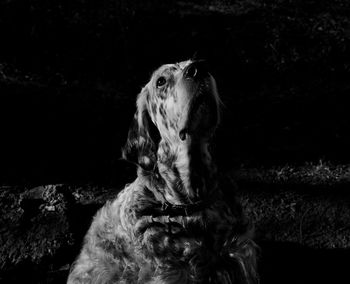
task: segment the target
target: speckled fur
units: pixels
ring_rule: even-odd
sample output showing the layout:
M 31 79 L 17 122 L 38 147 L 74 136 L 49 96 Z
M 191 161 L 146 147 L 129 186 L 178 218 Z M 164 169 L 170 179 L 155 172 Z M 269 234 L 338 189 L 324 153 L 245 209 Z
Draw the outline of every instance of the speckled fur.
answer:
M 185 61 L 180 63 L 164 65 L 155 71 L 150 81 L 142 90 L 137 99 L 137 109 L 122 157 L 138 165 L 138 177 L 134 182 L 126 186 L 114 200 L 107 202 L 103 208 L 98 211 L 86 236 L 81 253 L 73 265 L 67 283 L 195 283 L 250 284 L 257 283 L 256 264 L 256 246 L 251 239 L 252 231 L 239 204 L 228 187 L 218 181 L 215 165 L 212 160 L 208 147 L 218 122 L 218 111 L 219 101 L 214 78 L 209 74 L 197 80 L 185 80 L 184 75 L 185 69 L 193 61 Z M 162 209 L 167 203 L 174 207 L 204 202 L 205 206 L 198 210 L 177 214 Z M 191 109 L 192 103 L 200 96 L 205 96 L 216 108 L 203 105 L 199 110 Z M 156 80 L 162 76 L 166 79 L 166 84 L 157 87 Z M 188 129 L 186 139 L 179 139 L 180 129 Z

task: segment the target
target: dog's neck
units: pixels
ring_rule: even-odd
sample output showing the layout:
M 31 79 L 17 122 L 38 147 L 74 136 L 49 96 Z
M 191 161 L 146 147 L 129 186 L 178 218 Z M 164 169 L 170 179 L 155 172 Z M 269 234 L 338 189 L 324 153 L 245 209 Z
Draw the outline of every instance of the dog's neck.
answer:
M 189 137 L 184 143 L 172 143 L 163 139 L 159 142 L 157 157 L 157 167 L 160 178 L 166 187 L 164 191 L 164 196 L 165 200 L 173 204 L 184 204 L 200 202 L 208 198 L 209 196 L 216 187 L 216 167 L 212 160 L 209 150 L 209 141 L 204 139 L 193 142 Z

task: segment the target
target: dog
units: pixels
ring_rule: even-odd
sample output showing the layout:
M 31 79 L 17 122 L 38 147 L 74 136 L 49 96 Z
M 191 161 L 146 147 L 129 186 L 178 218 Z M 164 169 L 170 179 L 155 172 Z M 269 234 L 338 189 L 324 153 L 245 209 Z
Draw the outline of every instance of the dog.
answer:
M 123 158 L 137 166 L 137 179 L 132 183 L 127 185 L 114 200 L 108 202 L 98 211 L 85 238 L 82 251 L 72 266 L 67 283 L 194 283 L 251 284 L 258 283 L 256 264 L 256 255 L 257 247 L 252 239 L 251 226 L 244 215 L 242 208 L 229 187 L 220 183 L 216 167 L 211 154 L 210 144 L 220 119 L 220 101 L 215 80 L 202 60 L 188 60 L 174 64 L 166 64 L 156 70 L 137 98 L 137 107 L 125 146 L 122 150 Z

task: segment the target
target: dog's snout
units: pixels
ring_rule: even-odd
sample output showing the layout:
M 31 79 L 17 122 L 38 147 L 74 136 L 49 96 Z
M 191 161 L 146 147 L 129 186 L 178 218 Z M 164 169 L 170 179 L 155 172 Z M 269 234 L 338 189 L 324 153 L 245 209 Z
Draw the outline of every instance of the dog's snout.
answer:
M 207 74 L 208 74 L 207 68 L 206 68 L 203 60 L 201 61 L 197 61 L 193 62 L 186 67 L 184 71 L 184 78 L 189 79 L 194 79 L 205 76 Z
M 188 79 L 194 79 L 196 76 L 198 72 L 198 70 L 194 63 L 193 63 L 189 65 L 186 69 L 184 73 L 185 78 Z

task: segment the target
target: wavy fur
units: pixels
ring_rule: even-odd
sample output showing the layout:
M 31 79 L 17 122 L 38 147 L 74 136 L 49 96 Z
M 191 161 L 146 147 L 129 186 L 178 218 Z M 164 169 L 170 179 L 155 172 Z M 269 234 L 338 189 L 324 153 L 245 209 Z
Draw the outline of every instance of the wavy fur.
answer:
M 256 246 L 252 239 L 252 230 L 242 211 L 240 204 L 232 194 L 232 189 L 219 183 L 215 167 L 208 149 L 211 137 L 218 123 L 218 106 L 219 100 L 214 79 L 201 65 L 191 61 L 187 61 L 176 64 L 165 65 L 156 70 L 148 84 L 144 87 L 137 100 L 137 110 L 123 152 L 124 158 L 138 165 L 138 177 L 134 182 L 126 186 L 113 201 L 109 201 L 97 213 L 85 238 L 82 251 L 72 266 L 67 283 L 165 283 L 191 283 L 252 284 L 257 283 L 256 260 Z M 197 68 L 190 74 L 196 74 L 197 78 L 187 75 L 189 68 Z M 205 101 L 216 104 L 216 110 Z M 157 80 L 163 76 L 166 81 L 165 85 L 163 79 Z

